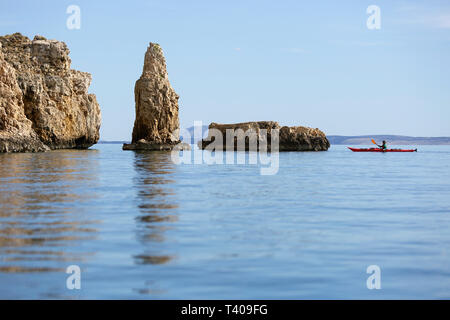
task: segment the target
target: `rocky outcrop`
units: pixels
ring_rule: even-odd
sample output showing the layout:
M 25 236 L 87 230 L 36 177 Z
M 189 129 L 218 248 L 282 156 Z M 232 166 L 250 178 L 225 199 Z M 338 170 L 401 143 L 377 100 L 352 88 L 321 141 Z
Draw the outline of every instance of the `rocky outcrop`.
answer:
M 9 63 L 5 61 L 2 51 L 2 45 L 0 42 L 0 152 L 9 152 L 28 151 L 35 152 L 49 150 L 40 140 L 38 136 L 32 128 L 32 122 L 24 115 L 24 107 L 22 97 L 22 92 L 17 83 L 17 78 L 15 70 Z
M 320 130 L 316 128 L 312 128 L 300 126 L 296 126 L 290 127 L 284 126 L 280 128 L 279 134 L 280 146 L 279 151 L 326 151 L 331 146 L 325 134 Z
M 280 127 L 277 121 L 260 121 L 258 122 L 251 122 L 231 124 L 223 124 L 211 123 L 209 126 L 208 137 L 198 142 L 198 146 L 202 149 L 211 148 L 218 150 L 235 150 L 246 151 L 251 150 L 256 151 L 262 148 L 272 151 L 272 144 L 278 144 L 278 151 L 326 151 L 331 146 L 324 133 L 320 130 L 301 126 L 289 127 L 286 126 Z M 222 141 L 215 141 L 219 139 Z M 276 150 L 274 145 L 274 151 Z
M 165 60 L 162 49 L 158 44 L 150 43 L 148 47 L 145 55 L 143 71 L 141 77 L 136 81 L 134 93 L 135 93 L 135 107 L 136 117 L 133 130 L 131 144 L 124 144 L 123 150 L 170 150 L 180 144 L 179 131 L 178 101 L 179 97 L 171 86 L 168 77 Z
M 73 148 L 87 148 L 94 144 L 98 141 L 101 118 L 99 106 L 94 95 L 87 92 L 91 81 L 91 74 L 70 69 L 69 50 L 64 42 L 49 40 L 41 36 L 36 36 L 31 40 L 17 32 L 16 34 L 0 37 L 1 50 L 0 57 L 0 152 L 13 152 L 44 151 L 50 149 Z
M 222 145 L 222 150 L 236 150 L 243 151 L 251 149 L 255 151 L 260 149 L 263 143 L 267 145 L 270 150 L 271 140 L 272 142 L 272 130 L 280 128 L 279 127 L 278 123 L 273 121 L 261 121 L 257 122 L 251 122 L 231 124 L 225 124 L 211 123 L 208 127 L 208 137 L 198 142 L 199 149 L 205 149 L 209 146 L 210 149 L 213 145 L 216 150 L 220 150 Z M 231 135 L 227 138 L 228 132 Z M 222 141 L 215 141 L 218 139 Z

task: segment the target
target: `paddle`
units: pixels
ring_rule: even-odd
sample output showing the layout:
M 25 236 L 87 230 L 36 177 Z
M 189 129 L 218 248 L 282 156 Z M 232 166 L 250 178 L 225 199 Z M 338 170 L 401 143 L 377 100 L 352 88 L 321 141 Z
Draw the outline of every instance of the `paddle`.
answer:
M 375 139 L 371 139 L 371 142 L 376 145 L 379 146 L 374 140 Z

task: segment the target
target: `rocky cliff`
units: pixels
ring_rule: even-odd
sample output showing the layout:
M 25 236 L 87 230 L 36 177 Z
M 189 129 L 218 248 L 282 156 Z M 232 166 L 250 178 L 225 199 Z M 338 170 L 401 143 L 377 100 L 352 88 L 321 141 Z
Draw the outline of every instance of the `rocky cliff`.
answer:
M 179 97 L 171 86 L 168 78 L 168 74 L 166 68 L 166 62 L 161 48 L 158 44 L 150 43 L 148 47 L 145 55 L 143 71 L 141 77 L 136 81 L 134 93 L 135 93 L 135 108 L 136 116 L 132 136 L 132 143 L 123 145 L 123 150 L 137 150 L 141 149 L 152 150 L 170 150 L 180 143 L 179 132 L 178 101 Z
M 215 141 L 217 137 L 221 139 L 222 143 L 216 142 L 214 146 L 217 149 L 226 150 L 228 144 L 228 149 L 245 151 L 252 150 L 259 150 L 262 146 L 267 145 L 267 149 L 271 151 L 272 138 L 274 138 L 273 143 L 278 143 L 278 151 L 326 151 L 331 146 L 324 133 L 320 130 L 301 126 L 288 127 L 286 126 L 280 127 L 277 121 L 260 121 L 258 122 L 251 122 L 231 124 L 224 124 L 210 123 L 207 137 L 198 143 L 199 148 L 204 149 L 208 147 L 213 148 L 211 144 Z M 227 130 L 229 130 L 229 134 L 227 136 Z M 276 130 L 278 137 L 275 133 L 274 130 Z
M 36 36 L 31 40 L 17 32 L 16 34 L 0 37 L 0 140 L 0 152 L 13 152 L 44 151 L 50 149 L 73 148 L 87 148 L 94 144 L 98 141 L 101 118 L 99 106 L 94 95 L 87 92 L 91 81 L 91 74 L 70 69 L 69 50 L 64 42 L 49 40 L 41 36 Z

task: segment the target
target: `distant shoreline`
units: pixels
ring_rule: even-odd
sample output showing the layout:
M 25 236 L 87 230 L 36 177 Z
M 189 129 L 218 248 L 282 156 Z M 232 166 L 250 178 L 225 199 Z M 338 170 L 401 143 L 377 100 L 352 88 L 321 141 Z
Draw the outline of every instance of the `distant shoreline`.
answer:
M 352 136 L 332 135 L 328 135 L 327 137 L 331 145 L 371 145 L 371 139 L 373 139 L 380 144 L 382 140 L 386 140 L 389 145 L 450 145 L 450 137 L 418 137 L 395 135 L 370 135 Z M 113 141 L 101 140 L 96 144 L 118 144 L 131 143 L 128 141 Z M 191 144 L 194 144 L 194 141 L 191 141 Z
M 330 135 L 326 136 L 332 145 L 372 145 L 371 139 L 373 139 L 380 144 L 385 139 L 388 145 L 450 145 L 450 137 L 418 137 L 395 135 L 373 135 L 351 136 Z
M 131 142 L 129 141 L 111 141 L 101 140 L 96 143 L 98 144 L 122 144 L 127 143 L 127 144 Z

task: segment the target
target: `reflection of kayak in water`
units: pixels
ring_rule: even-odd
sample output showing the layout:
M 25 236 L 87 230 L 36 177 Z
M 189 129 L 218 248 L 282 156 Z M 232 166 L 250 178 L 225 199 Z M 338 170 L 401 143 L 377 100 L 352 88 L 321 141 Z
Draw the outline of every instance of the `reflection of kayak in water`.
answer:
M 384 149 L 384 150 L 380 148 L 354 148 L 348 147 L 351 151 L 356 152 L 417 152 L 417 149 Z

